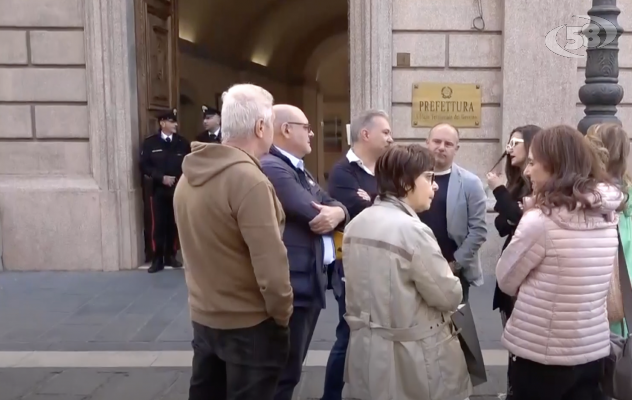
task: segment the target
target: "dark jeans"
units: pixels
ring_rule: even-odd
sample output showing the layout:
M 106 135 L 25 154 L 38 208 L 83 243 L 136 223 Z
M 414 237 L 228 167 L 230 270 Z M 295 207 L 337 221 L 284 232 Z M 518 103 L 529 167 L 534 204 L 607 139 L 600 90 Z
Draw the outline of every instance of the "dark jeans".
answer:
M 175 256 L 176 252 L 177 238 L 177 232 L 173 204 L 173 190 L 160 188 L 156 190 L 150 201 L 152 220 L 152 243 L 154 258 L 163 257 L 170 257 Z
M 575 366 L 561 366 L 545 365 L 517 357 L 515 357 L 511 370 L 511 392 L 507 396 L 507 400 L 602 400 L 606 398 L 600 390 L 600 381 L 603 375 L 603 360 Z
M 512 385 L 511 384 L 512 370 L 512 366 L 514 361 L 514 357 L 510 352 L 508 355 L 507 378 L 507 393 L 510 393 Z M 509 321 L 509 316 L 505 311 L 501 310 L 500 312 L 501 316 L 501 320 L 503 331 L 505 330 L 508 319 Z
M 323 396 L 321 400 L 341 400 L 344 386 L 344 367 L 346 359 L 346 354 L 349 341 L 350 331 L 349 327 L 344 317 L 346 310 L 344 282 L 342 285 L 342 296 L 335 295 L 338 306 L 339 322 L 336 328 L 336 340 L 331 350 L 328 360 L 326 368 Z
M 289 330 L 276 324 L 273 319 L 269 319 L 253 327 L 228 330 L 213 329 L 193 322 L 194 338 L 192 343 L 194 352 L 189 394 L 189 400 L 249 400 L 253 399 L 272 400 L 280 377 L 287 360 L 289 349 Z
M 295 306 L 289 323 L 290 333 L 290 346 L 289 355 L 277 387 L 276 393 L 274 397 L 275 400 L 291 400 L 293 395 L 294 390 L 300 381 L 303 365 L 321 309 L 313 307 L 299 307 Z

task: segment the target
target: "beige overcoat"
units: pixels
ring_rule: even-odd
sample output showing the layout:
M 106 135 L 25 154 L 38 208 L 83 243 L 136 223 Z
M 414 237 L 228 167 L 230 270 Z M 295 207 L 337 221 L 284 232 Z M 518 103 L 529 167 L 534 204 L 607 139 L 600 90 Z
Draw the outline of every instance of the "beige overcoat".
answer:
M 450 316 L 457 308 L 462 299 L 462 289 L 459 279 L 455 277 L 443 256 L 431 230 L 419 220 L 415 212 L 406 204 L 394 197 L 383 200 L 377 199 L 372 207 L 365 210 L 350 222 L 345 231 L 343 246 L 343 259 L 346 283 L 346 318 L 351 330 L 345 369 L 345 381 L 351 398 L 366 400 L 432 400 L 465 399 L 473 392 L 463 353 Z

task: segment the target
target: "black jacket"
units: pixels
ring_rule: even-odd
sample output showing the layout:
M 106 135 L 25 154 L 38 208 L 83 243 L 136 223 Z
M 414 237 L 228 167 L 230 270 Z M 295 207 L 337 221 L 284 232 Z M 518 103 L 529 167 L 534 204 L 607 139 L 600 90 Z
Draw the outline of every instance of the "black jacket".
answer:
M 184 138 L 177 134 L 173 134 L 171 143 L 167 143 L 162 137 L 160 131 L 159 133 L 150 136 L 145 139 L 142 144 L 140 158 L 140 169 L 142 174 L 151 179 L 153 186 L 153 192 L 164 190 L 175 190 L 175 185 L 170 188 L 162 184 L 162 180 L 164 176 L 174 176 L 178 180 L 182 174 L 182 164 L 184 156 L 190 153 L 190 143 Z
M 328 182 L 328 191 L 331 196 L 342 203 L 348 209 L 351 220 L 365 209 L 372 205 L 372 201 L 362 199 L 356 192 L 360 189 L 364 190 L 373 200 L 377 195 L 378 188 L 375 177 L 366 172 L 356 163 L 350 163 L 345 155 L 330 170 Z
M 513 198 L 507 188 L 503 184 L 494 190 L 493 193 L 496 199 L 496 204 L 493 209 L 499 213 L 494 221 L 496 229 L 501 237 L 507 237 L 502 248 L 503 251 L 510 243 L 516 228 L 522 216 L 523 212 L 518 203 L 523 199 L 517 199 Z M 496 286 L 493 301 L 493 309 L 499 309 L 507 314 L 509 318 L 513 309 L 513 299 L 499 289 L 498 284 Z
M 286 247 L 289 264 L 291 284 L 294 292 L 294 307 L 301 307 L 313 306 L 315 302 L 325 309 L 325 293 L 327 286 L 327 271 L 323 261 L 324 253 L 321 236 L 312 232 L 308 223 L 320 213 L 313 207 L 312 202 L 328 206 L 338 206 L 344 210 L 347 217 L 338 227 L 341 231 L 349 219 L 347 210 L 342 204 L 329 196 L 318 184 L 307 170 L 302 171 L 294 167 L 291 161 L 273 146 L 268 154 L 261 159 L 262 169 L 272 184 L 286 215 L 285 228 L 283 234 L 283 241 Z
M 208 131 L 204 131 L 200 133 L 196 136 L 196 141 L 208 143 L 216 143 L 221 144 L 221 130 L 220 128 L 217 135 L 211 135 Z
M 350 163 L 348 159 L 345 155 L 331 168 L 328 181 L 328 191 L 331 196 L 342 203 L 347 209 L 351 219 L 355 218 L 361 212 L 372 205 L 374 199 L 377 195 L 378 190 L 375 176 L 369 174 L 365 171 L 356 163 Z M 335 264 L 331 282 L 334 293 L 337 297 L 344 296 L 343 285 L 344 270 L 342 260 L 338 259 Z M 371 201 L 361 198 L 357 193 L 359 189 L 363 190 L 371 197 Z

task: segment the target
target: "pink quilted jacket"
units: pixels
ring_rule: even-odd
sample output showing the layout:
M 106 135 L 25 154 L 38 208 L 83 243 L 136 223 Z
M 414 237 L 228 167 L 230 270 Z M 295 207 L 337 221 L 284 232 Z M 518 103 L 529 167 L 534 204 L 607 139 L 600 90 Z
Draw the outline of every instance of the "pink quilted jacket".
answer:
M 583 364 L 606 357 L 610 354 L 609 326 L 606 307 L 606 300 L 618 245 L 617 229 L 618 215 L 615 211 L 623 199 L 622 193 L 613 187 L 600 185 L 601 200 L 592 200 L 596 207 L 591 210 L 570 212 L 566 209 L 554 209 L 548 217 L 539 209 L 530 207 L 531 201 L 527 200 L 524 214 L 509 245 L 504 251 L 497 265 L 496 272 L 499 287 L 504 292 L 517 298 L 514 310 L 503 334 L 502 343 L 513 355 L 542 364 L 571 366 Z

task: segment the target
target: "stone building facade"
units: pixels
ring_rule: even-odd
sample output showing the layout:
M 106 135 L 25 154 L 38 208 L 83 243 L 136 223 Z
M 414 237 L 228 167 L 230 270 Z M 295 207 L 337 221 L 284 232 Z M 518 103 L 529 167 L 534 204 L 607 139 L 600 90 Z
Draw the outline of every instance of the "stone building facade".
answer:
M 143 262 L 142 205 L 138 168 L 139 128 L 139 105 L 135 3 L 153 0 L 0 0 L 0 121 L 0 239 L 4 270 L 115 270 L 136 268 Z M 571 23 L 575 14 L 587 14 L 591 0 L 481 0 L 485 30 L 472 29 L 473 18 L 477 16 L 479 0 L 348 0 L 350 116 L 368 107 L 384 109 L 392 115 L 394 134 L 398 142 L 423 141 L 428 131 L 411 126 L 412 85 L 417 82 L 478 83 L 482 88 L 482 123 L 480 129 L 464 129 L 457 162 L 483 176 L 500 154 L 512 127 L 534 122 L 543 126 L 561 123 L 576 125 L 583 114 L 577 92 L 583 81 L 585 59 L 563 58 L 546 49 L 543 36 L 558 25 Z M 624 34 L 620 40 L 620 83 L 625 89 L 632 88 L 632 36 Z M 619 116 L 628 130 L 632 124 L 632 90 L 628 90 L 619 109 Z M 619 22 L 626 31 L 632 31 L 632 0 L 618 0 L 622 12 Z M 491 266 L 501 246 L 490 224 L 490 240 L 484 252 Z M 396 54 L 410 53 L 410 66 L 397 67 Z M 307 87 L 297 96 L 318 99 L 318 94 Z M 316 107 L 309 111 L 310 120 L 320 120 Z M 304 104 L 317 104 L 318 100 L 304 100 Z

